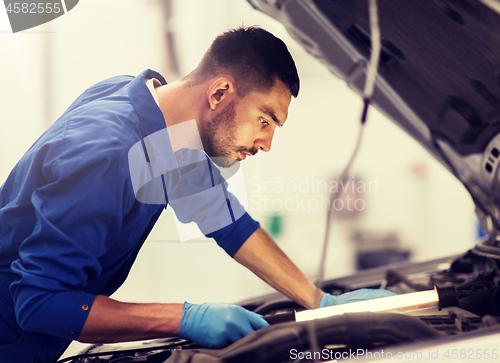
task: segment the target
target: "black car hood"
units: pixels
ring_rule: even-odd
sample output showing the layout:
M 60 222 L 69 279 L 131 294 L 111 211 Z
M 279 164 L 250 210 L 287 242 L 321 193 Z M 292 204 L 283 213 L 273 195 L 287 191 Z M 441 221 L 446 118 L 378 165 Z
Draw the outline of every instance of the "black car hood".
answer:
M 491 244 L 494 244 L 495 226 L 500 218 L 500 182 L 498 174 L 500 155 L 500 2 L 493 0 L 378 0 L 382 50 L 375 93 L 371 103 L 407 132 L 462 181 L 473 197 L 478 215 L 492 236 Z M 280 21 L 294 38 L 312 55 L 325 64 L 332 73 L 345 80 L 354 91 L 360 94 L 364 86 L 371 46 L 367 0 L 248 0 L 253 7 Z M 489 215 L 494 223 L 485 223 Z

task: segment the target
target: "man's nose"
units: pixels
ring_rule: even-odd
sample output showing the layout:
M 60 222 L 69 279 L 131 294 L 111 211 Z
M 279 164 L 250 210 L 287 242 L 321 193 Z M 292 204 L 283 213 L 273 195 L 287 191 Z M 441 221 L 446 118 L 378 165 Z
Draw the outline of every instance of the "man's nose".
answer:
M 269 132 L 268 132 L 257 139 L 255 143 L 258 148 L 263 151 L 266 152 L 270 151 L 274 132 L 274 130 Z

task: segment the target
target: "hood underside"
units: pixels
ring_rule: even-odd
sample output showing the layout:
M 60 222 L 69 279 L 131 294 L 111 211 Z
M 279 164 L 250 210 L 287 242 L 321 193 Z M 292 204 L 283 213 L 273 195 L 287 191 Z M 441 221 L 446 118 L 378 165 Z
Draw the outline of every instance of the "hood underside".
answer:
M 407 132 L 462 181 L 473 197 L 481 221 L 488 217 L 495 222 L 483 226 L 494 237 L 499 228 L 495 228 L 500 216 L 500 181 L 498 173 L 500 157 L 500 25 L 499 2 L 491 0 L 426 0 L 410 1 L 378 0 L 379 21 L 382 41 L 382 50 L 372 104 Z M 368 1 L 338 0 L 247 0 L 257 9 L 280 21 L 294 38 L 312 55 L 321 61 L 334 74 L 347 82 L 354 91 L 361 94 L 365 81 L 371 48 L 368 8 Z

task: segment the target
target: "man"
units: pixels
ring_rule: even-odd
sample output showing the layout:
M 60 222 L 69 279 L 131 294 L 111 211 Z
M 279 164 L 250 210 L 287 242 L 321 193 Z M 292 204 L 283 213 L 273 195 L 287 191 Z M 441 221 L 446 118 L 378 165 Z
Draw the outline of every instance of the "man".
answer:
M 212 161 L 225 168 L 260 151 L 269 151 L 275 129 L 285 123 L 290 100 L 299 92 L 299 81 L 293 60 L 283 42 L 261 28 L 250 27 L 233 30 L 217 37 L 196 69 L 180 81 L 169 84 L 157 73 L 149 70 L 136 77 L 116 77 L 97 84 L 85 91 L 24 155 L 0 189 L 0 362 L 52 362 L 62 353 L 71 340 L 86 342 L 114 342 L 176 336 L 192 340 L 208 347 L 223 347 L 267 324 L 261 317 L 238 306 L 225 304 L 130 304 L 108 298 L 124 281 L 141 246 L 163 209 L 170 204 L 182 222 L 195 221 L 206 235 L 214 238 L 227 253 L 277 289 L 307 308 L 319 307 L 315 296 L 321 296 L 320 306 L 382 296 L 386 294 L 367 291 L 336 297 L 321 292 L 301 273 L 226 189 L 226 184 Z

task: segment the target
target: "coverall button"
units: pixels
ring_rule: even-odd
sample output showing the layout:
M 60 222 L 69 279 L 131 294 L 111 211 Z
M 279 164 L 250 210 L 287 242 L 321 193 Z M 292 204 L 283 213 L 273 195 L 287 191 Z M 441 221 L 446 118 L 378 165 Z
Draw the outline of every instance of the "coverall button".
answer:
M 179 158 L 178 161 L 180 164 L 182 162 L 182 158 Z
M 85 305 L 82 306 L 82 310 L 87 311 L 89 308 L 89 306 L 85 304 Z

